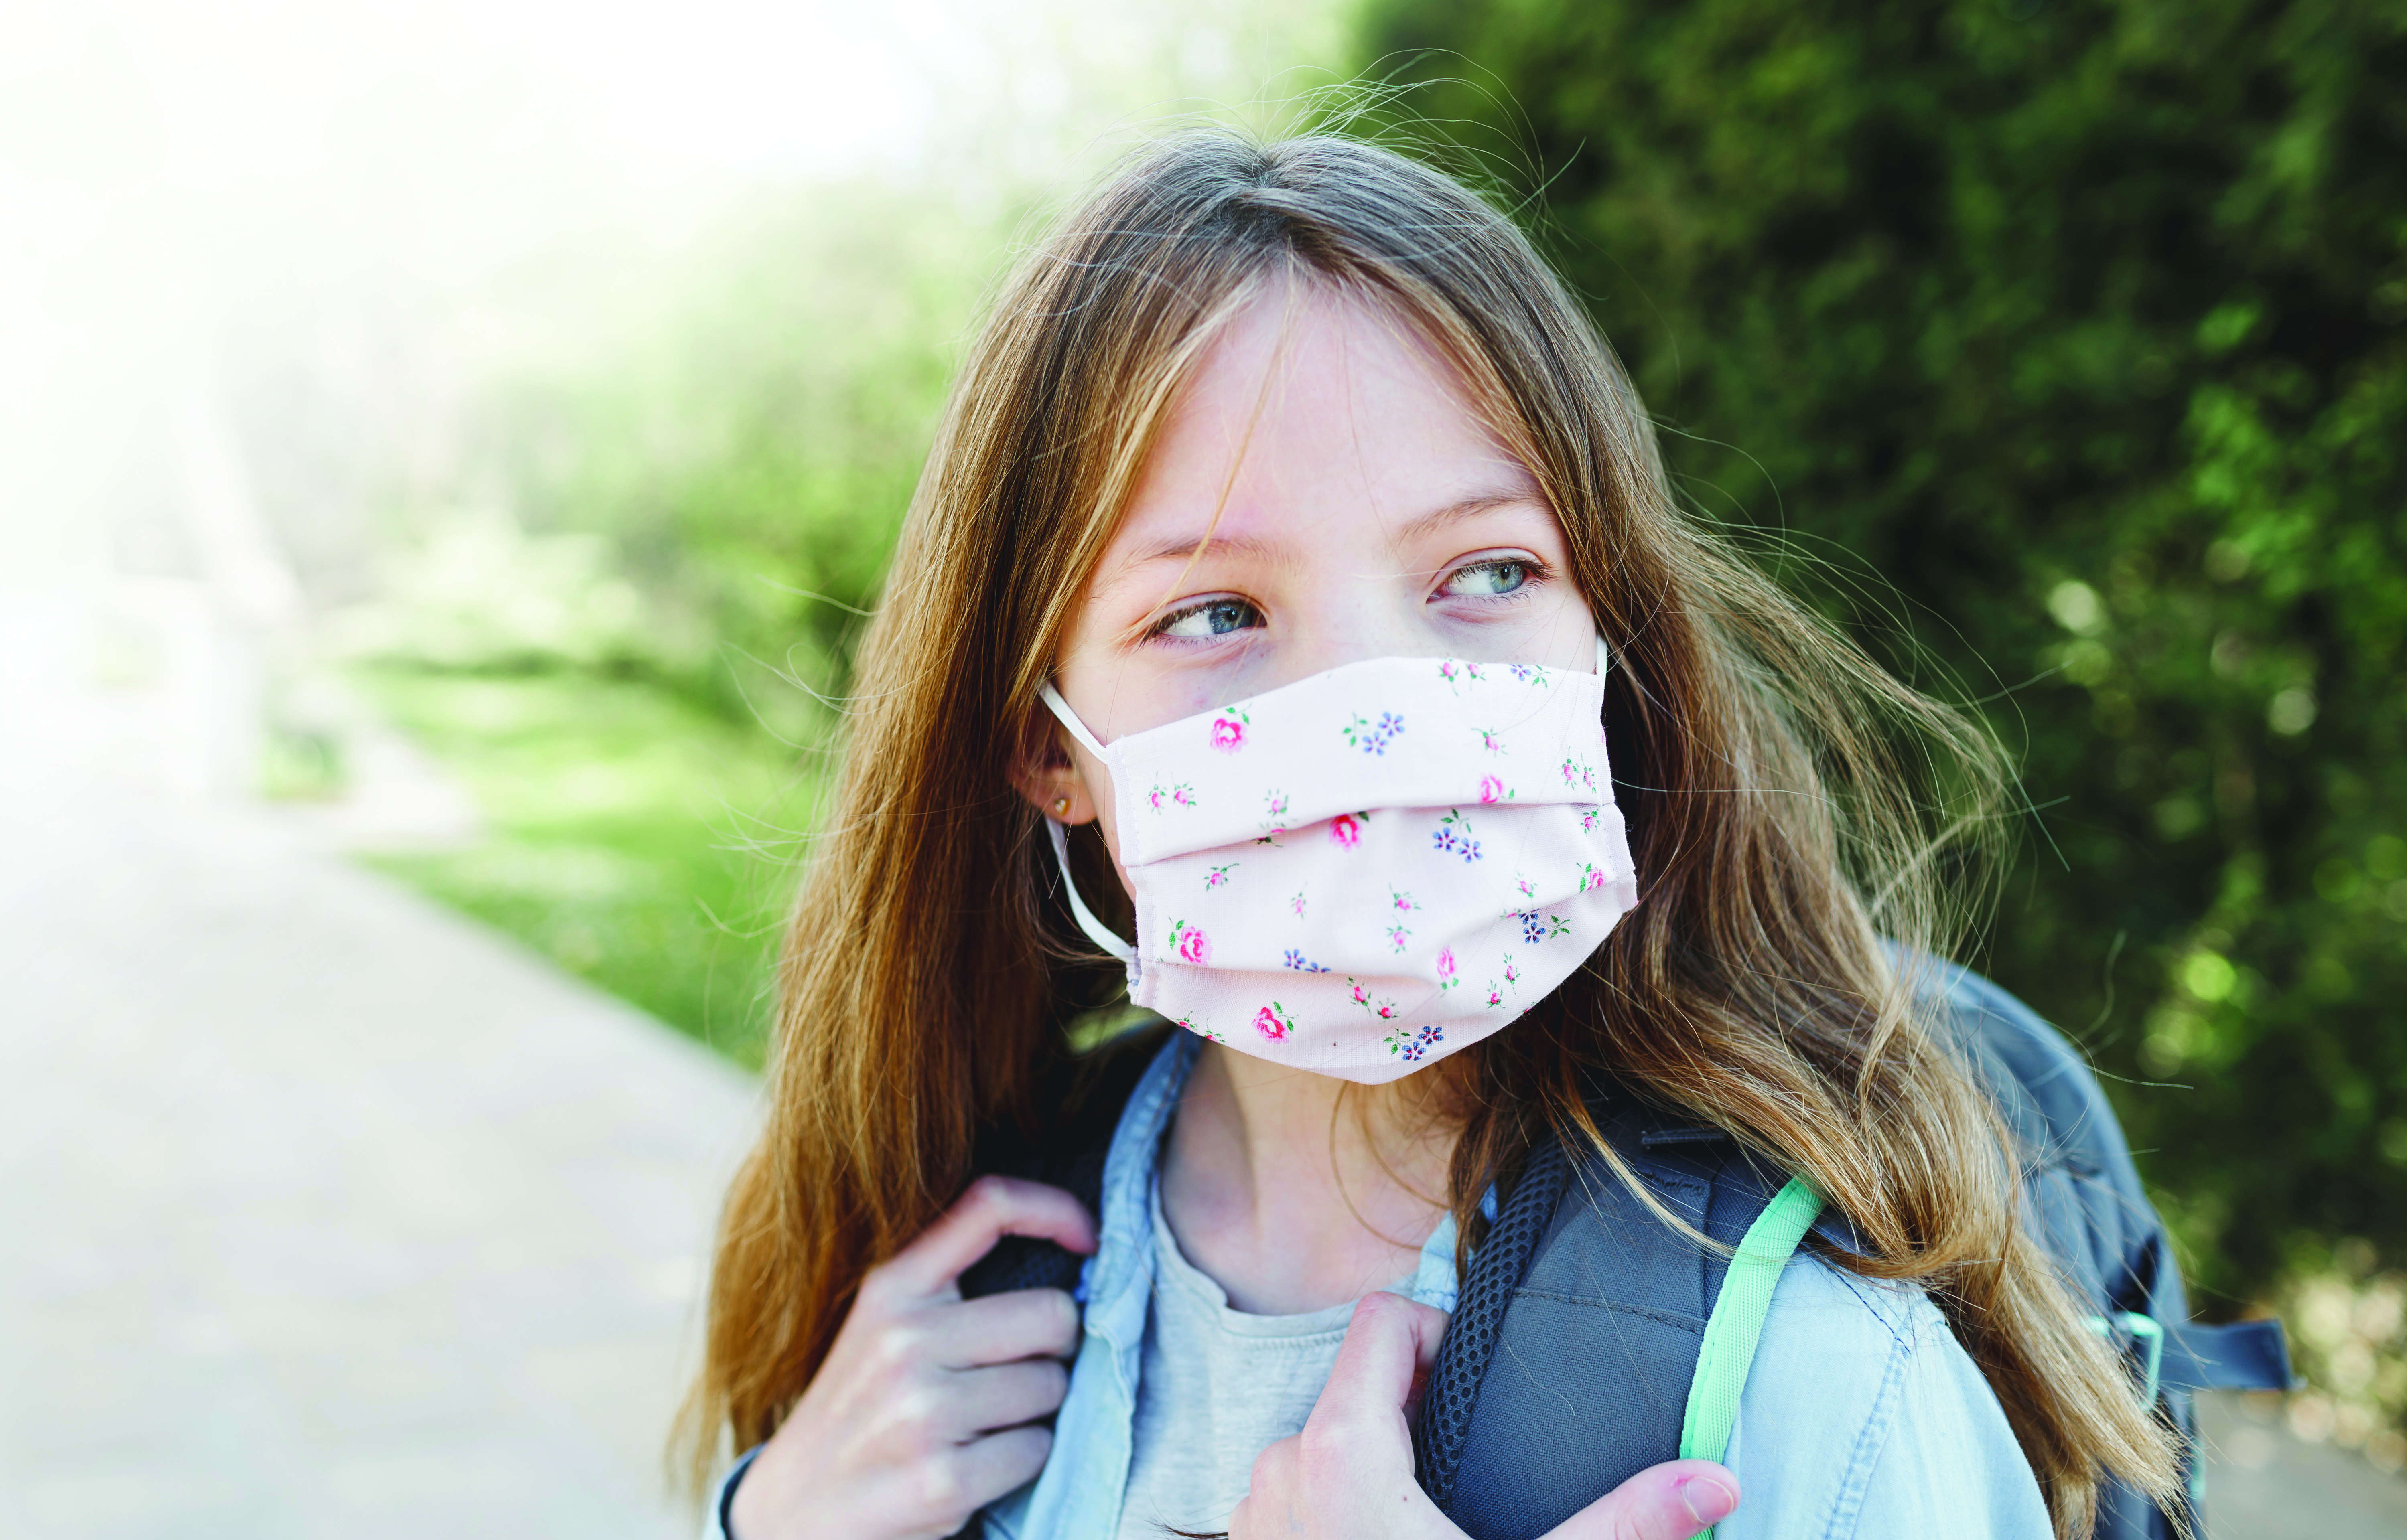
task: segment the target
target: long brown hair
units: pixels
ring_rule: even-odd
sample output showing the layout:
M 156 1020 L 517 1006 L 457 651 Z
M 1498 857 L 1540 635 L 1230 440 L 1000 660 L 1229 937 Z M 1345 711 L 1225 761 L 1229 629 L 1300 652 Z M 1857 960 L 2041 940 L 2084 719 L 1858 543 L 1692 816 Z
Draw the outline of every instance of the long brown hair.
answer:
M 1328 134 L 1269 141 L 1206 130 L 1166 139 L 1132 159 L 1016 267 L 969 350 L 861 652 L 848 750 L 785 945 L 767 1128 L 731 1188 L 717 1249 L 705 1365 L 686 1416 L 694 1462 L 769 1435 L 827 1352 L 863 1271 L 906 1244 L 964 1186 L 982 1130 L 1036 1126 L 1069 1053 L 1063 1026 L 1099 975 L 1066 941 L 1036 860 L 1041 827 L 1010 780 L 1062 636 L 1174 392 L 1222 323 L 1271 283 L 1317 284 L 1404 319 L 1455 361 L 1486 414 L 1536 476 L 1566 532 L 1574 576 L 1617 658 L 1605 715 L 1644 897 L 1583 970 L 1519 1024 L 1445 1061 L 1437 1085 L 1459 1129 L 1448 1196 L 1464 1236 L 1477 1237 L 1479 1196 L 1547 1136 L 1598 1139 L 1587 1099 L 1611 1080 L 1678 1104 L 1810 1178 L 1851 1222 L 1868 1250 L 1837 1264 L 1926 1286 L 1996 1391 L 2065 1537 L 2089 1533 L 2104 1472 L 2170 1503 L 2176 1453 L 2020 1221 L 2017 1155 L 1987 1101 L 1923 1019 L 1900 958 L 1950 951 L 2003 807 L 2001 758 L 1973 720 L 1909 689 L 1677 506 L 1646 415 L 1600 336 L 1515 224 L 1451 177 L 1390 150 Z

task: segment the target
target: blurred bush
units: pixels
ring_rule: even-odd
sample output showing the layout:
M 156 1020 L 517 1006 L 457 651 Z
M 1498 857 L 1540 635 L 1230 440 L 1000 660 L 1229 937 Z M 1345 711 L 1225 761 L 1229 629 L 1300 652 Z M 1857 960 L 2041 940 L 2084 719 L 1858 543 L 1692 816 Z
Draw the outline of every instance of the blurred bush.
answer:
M 483 816 L 484 832 L 463 847 L 386 852 L 376 863 L 748 1064 L 760 1062 L 778 922 L 840 714 L 824 702 L 846 688 L 850 645 L 914 487 L 949 373 L 952 346 L 1001 238 L 997 217 L 868 187 L 837 187 L 749 208 L 691 238 L 672 263 L 636 270 L 639 294 L 614 307 L 580 301 L 589 323 L 493 374 L 462 410 L 447 485 L 459 502 L 405 508 L 386 546 L 376 597 L 329 615 L 323 636 L 356 687 L 465 786 Z M 308 796 L 306 756 L 295 751 L 283 795 Z
M 2407 1248 L 2407 745 L 2399 663 L 2407 581 L 2407 8 L 2355 0 L 1916 0 L 1848 5 L 1773 0 L 1372 0 L 1361 57 L 1432 86 L 1412 105 L 1496 155 L 1531 157 L 1551 248 L 1637 376 L 1686 496 L 1854 616 L 1869 643 L 1944 692 L 1979 700 L 2021 758 L 2034 816 L 1985 962 L 2001 981 L 2086 1041 L 2183 1236 L 2210 1313 L 2267 1293 L 2295 1253 L 2357 1236 L 2396 1261 Z M 1866 575 L 1903 597 L 1891 615 L 1844 600 Z
M 654 300 L 626 322 L 491 388 L 469 421 L 474 446 L 461 480 L 498 487 L 563 593 L 582 584 L 589 598 L 560 642 L 606 650 L 733 720 L 756 718 L 787 738 L 809 737 L 818 720 L 811 696 L 843 688 L 850 638 L 875 596 L 948 382 L 954 349 L 1002 237 L 998 219 L 928 197 L 862 187 L 823 189 L 730 220 L 649 284 Z M 500 642 L 495 627 L 565 620 L 539 594 L 482 622 L 460 615 L 461 644 Z M 491 529 L 428 545 L 420 561 L 485 559 L 496 554 Z M 455 611 L 478 603 L 474 577 L 446 589 Z
M 613 544 L 591 532 L 529 537 L 506 514 L 439 520 L 420 541 L 396 554 L 386 587 L 377 600 L 341 612 L 326 627 L 328 645 L 339 656 L 418 664 L 428 669 L 487 672 L 534 672 L 561 668 L 628 672 L 661 663 L 661 652 L 644 599 L 621 574 Z
M 2407 1467 L 2407 1273 L 2373 1273 L 2373 1249 L 2362 1239 L 2352 1239 L 2326 1253 L 2305 1258 L 2279 1292 L 2277 1303 L 2289 1330 L 2298 1367 L 2314 1388 L 2292 1398 L 2286 1411 L 2293 1431 L 2312 1442 L 2329 1438 L 2348 1448 L 2362 1448 L 2376 1467 L 2394 1474 Z

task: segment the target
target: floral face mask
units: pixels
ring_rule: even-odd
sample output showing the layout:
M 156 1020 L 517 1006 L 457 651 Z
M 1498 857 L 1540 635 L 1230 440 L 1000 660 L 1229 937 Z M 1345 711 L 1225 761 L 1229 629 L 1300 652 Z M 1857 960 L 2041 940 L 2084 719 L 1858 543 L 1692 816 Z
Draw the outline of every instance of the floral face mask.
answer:
M 1307 1070 L 1372 1084 L 1397 1079 L 1510 1024 L 1583 964 L 1637 898 L 1623 819 L 1614 804 L 1601 722 L 1605 651 L 1600 640 L 1596 673 L 1437 658 L 1382 658 L 1343 666 L 1228 707 L 1101 744 L 1048 685 L 1044 699 L 1068 730 L 1110 770 L 1122 862 L 1134 893 L 1136 942 L 1116 937 L 1083 904 L 1069 873 L 1062 826 L 1047 821 L 1075 917 L 1088 937 L 1127 964 L 1132 1000 L 1215 1042 Z

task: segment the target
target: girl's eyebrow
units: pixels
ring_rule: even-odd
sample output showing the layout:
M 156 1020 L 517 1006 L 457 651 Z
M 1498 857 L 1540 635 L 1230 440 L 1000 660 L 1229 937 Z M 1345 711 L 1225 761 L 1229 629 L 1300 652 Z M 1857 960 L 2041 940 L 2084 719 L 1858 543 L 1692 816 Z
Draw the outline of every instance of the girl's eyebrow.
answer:
M 1165 538 L 1131 553 L 1122 566 L 1130 570 L 1165 559 L 1186 559 L 1201 556 L 1224 555 L 1249 556 L 1264 559 L 1281 559 L 1285 555 L 1276 543 L 1252 535 L 1213 535 L 1208 538 L 1195 536 Z
M 1544 511 L 1545 505 L 1532 489 L 1515 487 L 1474 494 L 1418 516 L 1398 530 L 1398 539 L 1407 541 L 1438 531 L 1449 524 L 1505 507 L 1525 506 L 1534 511 Z
M 1252 535 L 1214 535 L 1208 537 L 1189 536 L 1163 538 L 1130 553 L 1123 564 L 1124 571 L 1138 568 L 1157 561 L 1222 555 L 1250 557 L 1261 559 L 1284 559 L 1288 554 L 1277 542 Z M 1545 505 L 1533 490 L 1521 487 L 1477 492 L 1417 516 L 1397 530 L 1398 539 L 1410 540 L 1437 531 L 1447 525 L 1504 507 L 1524 507 L 1543 513 Z

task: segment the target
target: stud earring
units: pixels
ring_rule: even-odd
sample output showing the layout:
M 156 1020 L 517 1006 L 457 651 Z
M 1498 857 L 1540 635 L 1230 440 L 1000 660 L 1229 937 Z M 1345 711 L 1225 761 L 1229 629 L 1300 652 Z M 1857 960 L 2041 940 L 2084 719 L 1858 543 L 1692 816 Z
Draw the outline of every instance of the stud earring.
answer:
M 1066 795 L 1056 798 L 1052 805 L 1052 813 L 1057 819 L 1065 818 L 1070 807 L 1070 799 Z

